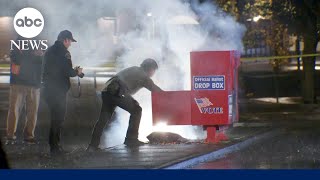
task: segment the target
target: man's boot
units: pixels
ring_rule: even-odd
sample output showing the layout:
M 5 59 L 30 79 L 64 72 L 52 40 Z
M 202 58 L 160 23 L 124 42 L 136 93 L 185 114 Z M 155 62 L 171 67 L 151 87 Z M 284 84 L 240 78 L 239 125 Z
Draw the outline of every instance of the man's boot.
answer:
M 104 151 L 100 148 L 95 146 L 89 145 L 86 150 L 86 152 L 101 152 Z
M 58 145 L 56 146 L 51 146 L 50 149 L 50 153 L 53 155 L 63 155 L 68 153 L 60 146 Z
M 146 144 L 146 143 L 143 142 L 138 140 L 139 139 L 136 139 L 126 138 L 124 142 L 125 145 L 130 146 L 142 146 Z

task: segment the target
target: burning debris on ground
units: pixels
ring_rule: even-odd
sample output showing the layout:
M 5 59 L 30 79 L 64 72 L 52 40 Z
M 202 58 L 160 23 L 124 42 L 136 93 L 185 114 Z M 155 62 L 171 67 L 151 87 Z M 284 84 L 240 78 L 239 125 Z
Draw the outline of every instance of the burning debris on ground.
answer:
M 148 139 L 150 144 L 176 144 L 185 143 L 189 143 L 192 141 L 183 137 L 178 134 L 169 132 L 154 132 L 147 136 L 147 140 Z
M 202 139 L 194 140 L 185 138 L 178 134 L 170 132 L 152 132 L 151 134 L 147 136 L 148 141 L 149 139 L 149 144 L 154 145 L 160 144 L 160 145 L 179 144 L 209 144 L 205 142 L 206 141 Z

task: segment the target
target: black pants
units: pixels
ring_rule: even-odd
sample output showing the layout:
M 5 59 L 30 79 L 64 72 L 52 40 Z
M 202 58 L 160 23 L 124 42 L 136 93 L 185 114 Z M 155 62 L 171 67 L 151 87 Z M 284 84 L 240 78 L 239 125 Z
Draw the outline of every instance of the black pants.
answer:
M 49 142 L 50 148 L 52 149 L 60 147 L 60 141 L 62 125 L 65 119 L 66 109 L 66 92 L 62 92 L 49 90 L 44 89 L 44 95 L 50 111 L 51 125 L 50 129 Z
M 110 121 L 117 106 L 125 110 L 130 113 L 129 125 L 126 136 L 127 139 L 138 139 L 138 134 L 141 117 L 142 113 L 142 109 L 137 101 L 131 96 L 120 97 L 118 96 L 112 95 L 107 92 L 102 92 L 102 99 L 103 103 L 99 119 L 95 124 L 90 145 L 96 147 L 98 147 L 100 143 L 100 139 L 102 134 L 105 127 Z

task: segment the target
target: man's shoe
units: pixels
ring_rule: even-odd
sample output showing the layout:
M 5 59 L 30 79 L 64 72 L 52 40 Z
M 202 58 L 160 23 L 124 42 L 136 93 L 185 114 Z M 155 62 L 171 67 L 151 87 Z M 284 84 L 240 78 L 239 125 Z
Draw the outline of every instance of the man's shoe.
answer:
M 126 138 L 124 144 L 128 146 L 142 146 L 146 144 L 146 143 L 143 142 L 138 140 L 139 139 L 130 139 Z
M 24 142 L 30 145 L 33 145 L 38 143 L 35 138 L 27 138 L 29 139 L 24 139 Z
M 6 138 L 5 145 L 13 145 L 17 143 L 16 140 L 16 136 L 10 137 L 7 136 Z
M 86 150 L 86 152 L 100 152 L 103 150 L 98 147 L 89 145 Z
M 95 146 L 89 145 L 86 150 L 86 152 L 98 152 L 103 150 Z
M 67 153 L 67 152 L 63 150 L 63 148 L 59 146 L 60 147 L 54 147 L 50 148 L 50 153 L 53 155 L 63 155 Z

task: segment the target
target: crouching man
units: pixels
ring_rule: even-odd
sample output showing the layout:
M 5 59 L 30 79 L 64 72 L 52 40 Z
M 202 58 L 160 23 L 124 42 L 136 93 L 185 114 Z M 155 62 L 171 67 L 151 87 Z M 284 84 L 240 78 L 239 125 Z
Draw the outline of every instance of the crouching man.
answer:
M 145 144 L 138 140 L 138 134 L 141 117 L 142 113 L 142 109 L 139 104 L 132 96 L 134 94 L 138 91 L 144 87 L 151 91 L 162 91 L 151 79 L 155 72 L 158 68 L 156 61 L 152 59 L 145 59 L 140 66 L 141 67 L 134 66 L 123 70 L 118 73 L 106 83 L 106 86 L 102 92 L 102 99 L 103 103 L 99 119 L 96 123 L 93 131 L 92 138 L 87 151 L 94 151 L 99 150 L 100 139 L 104 129 L 105 125 L 110 121 L 117 106 L 125 110 L 130 113 L 129 126 L 127 130 L 126 136 L 124 144 L 128 146 L 137 146 Z

